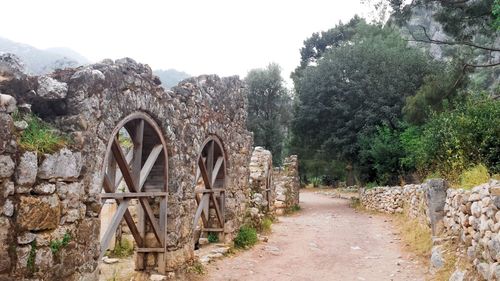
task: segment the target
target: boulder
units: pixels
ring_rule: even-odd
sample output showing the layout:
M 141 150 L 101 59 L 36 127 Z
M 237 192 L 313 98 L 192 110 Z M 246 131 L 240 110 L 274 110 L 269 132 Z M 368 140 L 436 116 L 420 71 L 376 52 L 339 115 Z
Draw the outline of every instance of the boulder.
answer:
M 63 99 L 66 97 L 68 90 L 67 84 L 63 82 L 60 82 L 50 77 L 46 76 L 39 76 L 38 79 L 38 84 L 37 95 L 47 100 L 52 100 Z
M 0 111 L 3 111 L 7 113 L 13 113 L 16 109 L 17 108 L 16 105 L 17 103 L 15 98 L 9 95 L 1 94 L 0 92 Z

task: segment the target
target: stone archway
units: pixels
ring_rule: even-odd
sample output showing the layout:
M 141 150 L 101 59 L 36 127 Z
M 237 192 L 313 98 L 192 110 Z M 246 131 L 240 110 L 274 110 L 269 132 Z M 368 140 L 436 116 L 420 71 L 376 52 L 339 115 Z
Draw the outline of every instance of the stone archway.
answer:
M 103 256 L 122 221 L 124 220 L 137 246 L 136 261 L 135 266 L 137 271 L 146 269 L 146 261 L 150 256 L 154 256 L 155 263 L 159 272 L 165 273 L 167 200 L 168 192 L 168 159 L 166 142 L 159 127 L 153 119 L 143 112 L 134 112 L 119 122 L 113 131 L 107 147 L 105 165 L 103 169 L 103 188 L 100 197 L 104 202 L 114 201 L 117 205 L 112 217 L 108 220 L 109 224 L 103 227 L 101 219 L 101 230 L 105 229 L 105 233 L 101 233 L 100 248 L 100 257 Z M 137 208 L 136 212 L 129 206 L 135 204 Z M 132 213 L 136 214 L 135 218 Z
M 197 170 L 195 178 L 195 197 L 197 204 L 193 227 L 195 231 L 204 232 L 224 233 L 225 215 L 225 193 L 227 161 L 222 143 L 216 136 L 210 136 L 204 142 L 197 161 Z

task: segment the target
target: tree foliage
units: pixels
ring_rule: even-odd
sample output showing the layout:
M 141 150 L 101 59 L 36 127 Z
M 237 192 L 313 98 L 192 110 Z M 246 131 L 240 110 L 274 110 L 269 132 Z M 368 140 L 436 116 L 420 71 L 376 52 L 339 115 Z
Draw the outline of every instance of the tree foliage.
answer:
M 283 148 L 288 126 L 291 118 L 291 100 L 287 90 L 284 86 L 279 65 L 271 63 L 264 69 L 254 69 L 249 72 L 245 79 L 247 86 L 248 99 L 249 103 L 248 108 L 248 129 L 254 133 L 254 144 L 257 146 L 262 146 L 272 151 L 274 164 L 280 164 L 281 162 Z
M 362 19 L 351 29 L 355 33 L 350 40 L 331 48 L 318 59 L 316 65 L 311 64 L 302 70 L 300 75 L 294 76 L 298 100 L 294 121 L 292 125 L 293 135 L 292 144 L 294 151 L 299 153 L 302 158 L 312 159 L 320 155 L 325 159 L 335 159 L 350 163 L 356 163 L 359 159 L 359 136 L 373 134 L 379 125 L 386 124 L 391 128 L 396 128 L 401 118 L 401 110 L 405 102 L 405 98 L 415 94 L 430 68 L 428 60 L 420 51 L 409 48 L 399 34 L 392 29 L 366 24 Z

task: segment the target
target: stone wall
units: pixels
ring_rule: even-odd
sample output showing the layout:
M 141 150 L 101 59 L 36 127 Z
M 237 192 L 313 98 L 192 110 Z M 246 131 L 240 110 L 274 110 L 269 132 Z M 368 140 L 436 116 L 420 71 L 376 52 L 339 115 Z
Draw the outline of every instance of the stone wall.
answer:
M 443 262 L 436 262 L 442 259 L 442 248 L 439 244 L 443 241 L 457 241 L 456 248 L 465 249 L 466 255 L 480 276 L 486 280 L 500 280 L 500 181 L 492 180 L 488 183 L 473 188 L 469 190 L 447 188 L 446 182 L 439 180 L 431 180 L 421 185 L 407 185 L 403 187 L 379 187 L 360 191 L 360 202 L 369 209 L 390 213 L 401 213 L 424 222 L 432 228 L 434 246 L 432 252 L 431 265 L 435 267 Z M 458 267 L 453 276 L 461 278 L 455 280 L 468 280 L 466 276 L 476 276 L 474 272 L 465 272 Z
M 466 248 L 466 254 L 482 277 L 487 280 L 500 280 L 500 274 L 500 181 L 493 180 L 488 183 L 475 187 L 471 190 L 453 189 L 448 190 L 446 199 L 444 224 L 448 235 L 458 237 L 458 241 Z
M 20 69 L 0 58 L 0 91 L 3 95 L 0 116 L 0 183 L 1 191 L 0 208 L 3 212 L 0 223 L 0 280 L 31 278 L 39 280 L 95 280 L 99 243 L 99 214 L 102 204 L 99 198 L 102 187 L 104 166 L 107 148 L 113 130 L 118 122 L 134 112 L 145 112 L 157 122 L 167 142 L 169 189 L 167 212 L 167 271 L 175 271 L 193 259 L 193 221 L 196 208 L 194 189 L 197 159 L 205 139 L 210 136 L 216 136 L 222 141 L 227 158 L 225 233 L 231 238 L 241 223 L 249 200 L 248 171 L 253 136 L 246 130 L 247 102 L 242 83 L 237 77 L 220 78 L 211 74 L 185 80 L 170 91 L 165 91 L 149 67 L 129 59 L 111 60 L 80 68 L 61 70 L 47 76 L 31 77 L 24 74 Z M 31 111 L 71 138 L 71 145 L 53 153 L 44 154 L 24 151 L 16 144 L 16 137 L 26 124 L 14 124 L 10 96 L 16 98 L 19 111 Z M 54 253 L 49 248 L 51 242 L 62 240 L 66 233 L 71 237 L 69 244 Z
M 298 159 L 296 155 L 292 155 L 284 159 L 283 166 L 279 168 L 275 168 L 273 174 L 273 181 L 275 186 L 276 198 L 274 202 L 275 212 L 278 215 L 282 215 L 288 210 L 294 206 L 299 204 L 299 199 L 300 181 L 298 167 Z
M 250 171 L 249 184 L 251 192 L 251 199 L 249 213 L 250 218 L 255 225 L 260 225 L 263 217 L 267 215 L 272 215 L 274 210 L 274 205 L 275 195 L 274 184 L 272 180 L 272 173 L 273 169 L 272 162 L 272 153 L 262 147 L 255 147 L 253 151 L 249 167 Z
M 406 185 L 402 187 L 398 186 L 390 187 L 376 187 L 372 189 L 360 189 L 360 200 L 363 206 L 369 209 L 392 214 L 397 213 L 402 213 L 411 218 L 417 220 L 431 228 L 433 235 L 437 235 L 443 228 L 442 219 L 444 216 L 444 207 L 446 196 L 447 185 L 445 181 L 440 179 L 431 179 L 422 184 L 414 184 Z

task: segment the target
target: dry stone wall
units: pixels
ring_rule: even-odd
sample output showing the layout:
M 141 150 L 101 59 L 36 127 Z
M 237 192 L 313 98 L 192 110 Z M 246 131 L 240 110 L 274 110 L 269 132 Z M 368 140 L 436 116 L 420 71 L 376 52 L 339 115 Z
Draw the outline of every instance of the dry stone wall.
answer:
M 196 206 L 194 195 L 195 176 L 198 156 L 207 137 L 216 136 L 222 141 L 227 158 L 225 233 L 230 239 L 242 222 L 250 192 L 248 183 L 252 136 L 246 129 L 247 102 L 242 83 L 237 77 L 220 78 L 211 74 L 185 80 L 170 91 L 164 90 L 149 67 L 127 58 L 115 61 L 107 60 L 97 64 L 73 69 L 60 70 L 47 76 L 33 77 L 25 75 L 10 57 L 0 59 L 0 91 L 2 98 L 0 109 L 0 211 L 0 280 L 24 279 L 29 280 L 96 280 L 99 251 L 99 214 L 102 204 L 99 195 L 102 189 L 103 173 L 107 147 L 113 130 L 118 122 L 134 112 L 145 112 L 159 125 L 167 142 L 169 189 L 167 212 L 167 254 L 166 267 L 168 271 L 178 270 L 194 258 L 193 223 Z M 14 122 L 13 115 L 16 101 L 19 112 L 31 111 L 71 138 L 71 145 L 51 153 L 37 153 L 21 149 L 17 143 L 17 137 L 26 126 L 22 121 Z M 70 236 L 68 244 L 51 251 L 50 244 L 61 240 Z
M 255 147 L 252 154 L 251 161 L 249 166 L 250 172 L 249 184 L 251 192 L 251 196 L 250 207 L 247 215 L 253 225 L 261 225 L 262 218 L 267 215 L 273 215 L 275 194 L 274 185 L 272 178 L 273 167 L 272 164 L 272 153 L 262 147 Z
M 459 268 L 454 272 L 452 280 L 468 280 L 469 277 L 476 281 L 478 274 L 485 280 L 500 280 L 500 181 L 492 180 L 488 183 L 473 188 L 469 190 L 447 188 L 446 183 L 441 180 L 432 180 L 420 185 L 407 185 L 403 187 L 379 187 L 367 190 L 363 189 L 359 192 L 361 203 L 369 209 L 375 210 L 387 213 L 403 213 L 409 217 L 416 218 L 430 226 L 432 230 L 434 243 L 431 259 L 431 271 L 442 266 L 442 247 L 438 244 L 449 239 L 456 241 L 458 249 L 465 249 L 465 254 L 477 272 L 465 272 Z
M 274 202 L 275 212 L 278 215 L 282 215 L 288 210 L 294 206 L 299 204 L 299 198 L 300 182 L 298 166 L 298 159 L 296 155 L 292 155 L 284 159 L 283 167 L 278 168 L 274 169 L 273 177 L 273 181 L 275 186 L 276 198 Z

